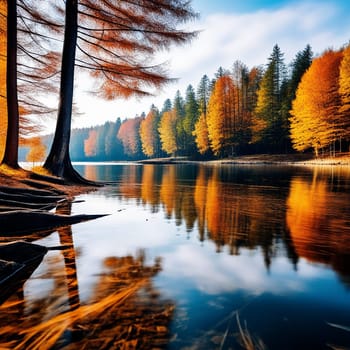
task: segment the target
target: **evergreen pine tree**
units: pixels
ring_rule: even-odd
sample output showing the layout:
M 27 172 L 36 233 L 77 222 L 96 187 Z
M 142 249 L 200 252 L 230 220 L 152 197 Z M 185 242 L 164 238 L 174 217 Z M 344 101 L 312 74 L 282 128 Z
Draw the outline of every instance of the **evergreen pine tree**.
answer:
M 254 112 L 253 128 L 254 140 L 259 142 L 263 149 L 274 153 L 282 151 L 285 137 L 286 130 L 283 126 L 282 105 L 282 97 L 283 87 L 285 83 L 286 75 L 286 68 L 284 62 L 283 54 L 278 45 L 275 45 L 265 72 L 261 81 L 258 93 L 257 105 Z
M 192 155 L 196 150 L 195 142 L 193 132 L 195 128 L 195 124 L 197 121 L 199 116 L 198 105 L 193 87 L 189 85 L 186 91 L 185 108 L 185 114 L 183 120 L 183 128 L 185 135 L 185 150 L 188 155 Z

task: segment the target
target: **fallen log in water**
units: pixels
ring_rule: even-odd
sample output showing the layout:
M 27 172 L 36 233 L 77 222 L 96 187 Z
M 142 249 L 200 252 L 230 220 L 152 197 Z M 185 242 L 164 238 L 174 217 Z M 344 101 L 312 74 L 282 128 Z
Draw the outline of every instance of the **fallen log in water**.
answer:
M 56 202 L 66 197 L 62 196 L 56 195 L 38 195 L 31 193 L 7 193 L 3 191 L 0 190 L 0 197 L 1 199 L 17 201 L 23 202 L 34 203 L 41 203 L 45 202 L 49 203 Z
M 38 203 L 34 203 L 22 201 L 17 201 L 2 199 L 0 195 L 0 205 L 8 206 L 13 208 L 15 210 L 18 208 L 37 209 L 41 209 L 50 210 L 56 207 L 57 203 L 58 202 L 53 202 L 49 203 L 49 202 Z
M 38 196 L 58 196 L 57 192 L 56 191 L 41 189 L 22 187 L 12 187 L 0 186 L 0 191 L 4 193 L 13 194 L 30 194 Z M 61 195 L 59 196 L 63 196 L 63 191 Z
M 30 276 L 42 260 L 47 251 L 47 248 L 39 245 L 23 242 L 15 242 L 10 244 L 0 245 L 0 304 L 8 298 L 12 294 L 17 291 Z
M 74 215 L 62 215 L 44 211 L 26 210 L 16 210 L 14 211 L 4 212 L 0 213 L 0 235 L 7 236 L 12 234 L 36 232 L 48 230 L 63 226 L 70 225 L 106 216 L 106 214 L 100 215 L 88 215 L 84 214 Z
M 1 185 L 0 190 L 0 211 L 7 211 L 1 208 L 8 208 L 9 211 L 16 210 L 36 209 L 45 210 L 50 210 L 56 207 L 60 203 L 67 200 L 66 196 L 61 195 L 47 190 L 40 190 L 25 188 L 20 188 L 2 187 Z

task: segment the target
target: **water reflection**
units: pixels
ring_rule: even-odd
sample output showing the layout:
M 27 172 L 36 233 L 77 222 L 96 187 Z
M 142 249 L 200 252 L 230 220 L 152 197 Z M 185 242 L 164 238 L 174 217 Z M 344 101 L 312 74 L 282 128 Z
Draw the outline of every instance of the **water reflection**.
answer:
M 63 247 L 62 253 L 64 260 L 65 273 L 67 290 L 68 294 L 68 300 L 71 311 L 80 307 L 80 302 L 78 284 L 77 270 L 76 263 L 76 253 L 74 247 L 72 227 L 70 226 L 65 226 L 58 229 L 59 240 L 61 247 Z M 65 202 L 57 207 L 56 212 L 63 215 L 71 215 L 72 209 L 72 202 Z
M 54 343 L 57 348 L 81 349 L 147 348 L 192 349 L 240 348 L 237 339 L 238 329 L 234 315 L 238 313 L 243 324 L 248 320 L 248 330 L 262 339 L 269 349 L 320 349 L 331 343 L 344 347 L 350 345 L 349 293 L 349 279 L 350 175 L 350 170 L 284 168 L 187 165 L 125 165 L 84 166 L 78 169 L 86 176 L 98 180 L 115 181 L 116 183 L 80 197 L 86 201 L 58 208 L 61 213 L 108 212 L 112 214 L 101 219 L 47 233 L 46 242 L 64 246 L 63 250 L 50 251 L 34 276 L 26 284 L 21 294 L 12 296 L 0 309 L 0 348 L 28 348 L 45 343 L 46 348 Z
M 333 173 L 323 173 L 316 168 L 308 182 L 304 177 L 296 176 L 292 180 L 290 186 L 290 191 L 287 202 L 287 214 L 286 219 L 292 241 L 298 255 L 305 258 L 311 262 L 327 264 L 331 265 L 343 278 L 349 285 L 350 267 L 350 223 L 348 214 L 349 202 L 349 191 L 338 191 L 339 186 L 343 187 L 342 183 L 335 179 Z
M 207 166 L 139 165 L 134 164 L 121 166 L 108 167 L 109 172 L 106 176 L 106 167 L 84 166 L 84 175 L 88 177 L 91 173 L 90 167 L 95 169 L 95 179 L 113 180 L 119 182 L 119 188 L 109 191 L 121 196 L 125 200 L 134 199 L 140 204 L 149 205 L 153 213 L 163 209 L 168 220 L 173 219 L 178 226 L 185 224 L 188 233 L 197 232 L 200 241 L 210 240 L 215 243 L 217 253 L 227 250 L 231 255 L 239 255 L 241 248 L 255 249 L 259 247 L 263 252 L 265 265 L 268 269 L 277 253 L 276 246 L 284 250 L 295 268 L 300 257 L 313 261 L 332 265 L 344 278 L 350 274 L 350 229 L 348 209 L 350 202 L 350 170 L 345 167 L 300 169 L 280 167 L 274 170 L 267 167 L 238 169 L 231 166 L 223 166 L 211 167 Z
M 165 300 L 154 286 L 152 280 L 161 270 L 161 261 L 158 257 L 153 264 L 146 263 L 145 251 L 140 250 L 133 256 L 129 255 L 124 257 L 106 256 L 103 260 L 103 266 L 93 287 L 88 302 L 80 302 L 77 265 L 76 261 L 80 254 L 74 248 L 72 226 L 66 226 L 57 230 L 61 249 L 50 252 L 38 274 L 31 280 L 27 291 L 23 288 L 0 306 L 0 347 L 6 349 L 40 349 L 59 348 L 80 349 L 84 348 L 95 349 L 161 347 L 169 342 L 169 324 L 173 314 L 174 306 L 172 302 Z M 57 208 L 59 214 L 71 214 L 71 203 L 65 203 Z
M 350 215 L 348 211 L 350 200 L 350 169 L 344 168 L 252 167 L 192 165 L 122 165 L 96 170 L 97 179 L 116 181 L 117 185 L 102 189 L 97 193 L 95 198 L 125 209 L 125 214 L 116 217 L 114 224 L 129 234 L 117 236 L 126 251 L 133 247 L 141 246 L 162 256 L 164 260 L 162 272 L 155 280 L 161 291 L 176 301 L 177 306 L 171 328 L 174 339 L 167 347 L 176 349 L 189 347 L 204 349 L 216 348 L 223 344 L 223 348 L 239 348 L 235 336 L 239 330 L 232 317 L 238 310 L 242 320 L 248 320 L 249 329 L 266 343 L 269 349 L 302 349 L 325 348 L 327 344 L 350 345 L 350 335 L 346 330 L 350 323 L 348 286 L 350 259 Z

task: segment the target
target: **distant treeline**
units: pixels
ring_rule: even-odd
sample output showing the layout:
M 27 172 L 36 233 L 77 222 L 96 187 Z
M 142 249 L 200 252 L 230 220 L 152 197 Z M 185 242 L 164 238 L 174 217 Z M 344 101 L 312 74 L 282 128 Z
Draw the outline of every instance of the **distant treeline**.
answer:
M 89 128 L 73 129 L 70 147 L 71 160 L 78 161 L 133 160 L 147 158 L 170 156 L 186 156 L 196 159 L 220 158 L 253 153 L 288 153 L 298 151 L 314 152 L 317 157 L 321 152 L 333 155 L 337 151 L 348 151 L 350 138 L 350 45 L 337 51 L 328 50 L 315 59 L 310 46 L 297 53 L 294 60 L 287 66 L 279 46 L 275 45 L 266 65 L 250 69 L 242 62 L 236 60 L 230 70 L 220 67 L 212 80 L 205 74 L 201 79 L 196 90 L 189 84 L 184 98 L 178 90 L 173 100 L 167 99 L 161 110 L 152 105 L 148 113 L 121 121 L 121 119 Z M 43 142 L 48 144 L 50 137 L 44 137 Z

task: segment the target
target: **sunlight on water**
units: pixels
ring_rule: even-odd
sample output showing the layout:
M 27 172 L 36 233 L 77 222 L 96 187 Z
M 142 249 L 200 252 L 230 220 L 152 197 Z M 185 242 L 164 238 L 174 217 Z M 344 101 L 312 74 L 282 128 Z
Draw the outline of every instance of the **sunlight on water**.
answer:
M 267 349 L 313 349 L 350 347 L 350 176 L 348 168 L 308 168 L 211 166 L 195 165 L 79 164 L 76 168 L 87 178 L 115 182 L 96 191 L 80 196 L 73 206 L 61 209 L 73 213 L 111 214 L 97 220 L 62 228 L 39 238 L 25 238 L 49 247 L 64 245 L 67 249 L 50 251 L 21 291 L 9 298 L 1 307 L 0 348 L 44 348 L 55 344 L 56 348 L 82 349 L 156 348 L 182 349 L 247 348 L 243 344 L 248 338 Z

